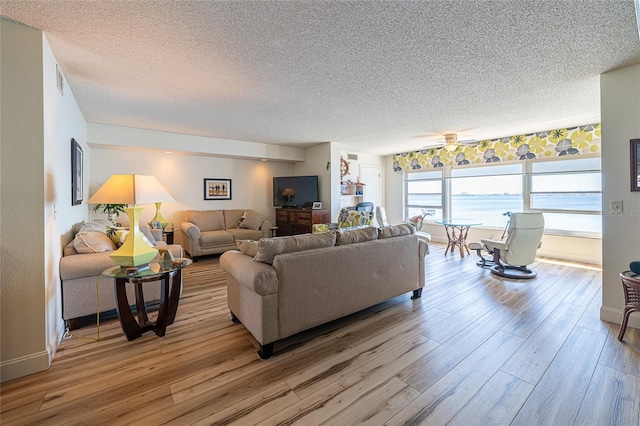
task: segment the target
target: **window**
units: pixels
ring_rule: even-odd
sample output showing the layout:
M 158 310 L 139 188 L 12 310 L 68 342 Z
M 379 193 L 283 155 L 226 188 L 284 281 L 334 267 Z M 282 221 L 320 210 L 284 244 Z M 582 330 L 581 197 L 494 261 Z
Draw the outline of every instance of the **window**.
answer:
M 522 164 L 508 164 L 495 166 L 455 168 L 451 171 L 451 219 L 466 219 L 481 222 L 483 226 L 496 227 L 504 227 L 508 219 L 505 212 L 523 211 L 522 182 Z
M 433 210 L 433 216 L 429 216 L 429 220 L 437 220 L 442 218 L 442 191 L 443 177 L 442 170 L 407 173 L 405 183 L 406 191 L 406 204 L 405 217 L 408 219 L 414 216 L 423 214 L 423 211 L 429 210 Z
M 545 229 L 587 234 L 596 233 L 601 234 L 601 214 L 602 204 L 601 181 L 601 158 L 578 158 L 573 159 L 531 163 L 529 178 L 529 196 L 530 210 L 543 212 L 545 217 Z
M 543 213 L 545 218 L 545 232 L 551 233 L 590 236 L 601 236 L 602 219 L 601 157 L 588 157 L 526 160 L 507 164 L 446 167 L 432 171 L 407 172 L 405 184 L 405 219 L 421 214 L 425 210 L 435 210 L 435 215 L 427 220 L 450 219 L 465 219 L 481 222 L 482 226 L 503 228 L 508 220 L 505 212 L 531 211 Z

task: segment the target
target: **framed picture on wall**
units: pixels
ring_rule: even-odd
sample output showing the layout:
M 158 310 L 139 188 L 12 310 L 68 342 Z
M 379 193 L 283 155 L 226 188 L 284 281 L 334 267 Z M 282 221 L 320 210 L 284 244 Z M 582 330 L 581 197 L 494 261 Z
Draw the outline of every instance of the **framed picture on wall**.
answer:
M 640 191 L 640 139 L 630 139 L 630 157 L 631 161 L 630 168 L 631 176 L 630 174 L 631 187 L 631 191 Z
M 204 200 L 232 200 L 231 183 L 231 179 L 218 179 L 204 178 Z
M 71 195 L 72 205 L 80 205 L 83 200 L 83 151 L 80 145 L 72 137 L 71 142 Z

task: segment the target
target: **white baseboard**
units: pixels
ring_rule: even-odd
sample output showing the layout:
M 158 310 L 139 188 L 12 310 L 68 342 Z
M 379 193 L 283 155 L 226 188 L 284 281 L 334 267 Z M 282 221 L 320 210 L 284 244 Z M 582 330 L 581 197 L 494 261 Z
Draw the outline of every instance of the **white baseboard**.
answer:
M 623 313 L 621 309 L 616 309 L 602 306 L 600 310 L 600 318 L 601 320 L 616 324 L 621 324 L 622 320 Z M 630 315 L 628 323 L 628 327 L 640 329 L 640 315 L 636 313 Z
M 49 361 L 50 355 L 48 351 L 41 351 L 36 353 L 2 362 L 0 365 L 0 382 L 4 382 L 21 377 L 39 372 L 48 369 L 50 365 Z

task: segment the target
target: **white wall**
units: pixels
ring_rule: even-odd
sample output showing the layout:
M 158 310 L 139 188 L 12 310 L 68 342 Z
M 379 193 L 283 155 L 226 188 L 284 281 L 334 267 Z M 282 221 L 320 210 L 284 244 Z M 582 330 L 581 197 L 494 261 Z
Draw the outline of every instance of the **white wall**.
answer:
M 53 357 L 63 330 L 58 264 L 62 247 L 68 240 L 72 224 L 87 218 L 86 206 L 71 207 L 70 182 L 70 140 L 73 136 L 82 144 L 86 131 L 85 122 L 68 87 L 64 99 L 56 89 L 55 59 L 41 31 L 0 19 L 1 33 L 1 141 L 1 160 L 0 243 L 2 248 L 1 263 L 1 380 L 5 381 L 47 369 Z
M 601 310 L 601 319 L 620 324 L 624 299 L 619 273 L 628 269 L 629 261 L 640 260 L 640 192 L 630 192 L 630 139 L 640 138 L 640 64 L 601 75 L 602 164 L 603 180 L 603 210 L 608 210 L 612 200 L 623 200 L 624 211 L 622 215 L 603 215 L 603 300 Z M 640 328 L 640 317 L 635 313 L 628 324 Z
M 75 139 L 83 149 L 83 160 L 84 170 L 83 189 L 84 201 L 88 198 L 88 181 L 90 158 L 90 151 L 86 143 L 86 122 L 77 104 L 70 87 L 65 79 L 63 94 L 57 89 L 56 70 L 56 60 L 45 37 L 43 35 L 44 134 L 44 143 L 45 175 L 44 188 L 45 192 L 44 207 L 45 237 L 45 287 L 47 351 L 51 362 L 64 331 L 64 322 L 62 318 L 62 308 L 61 287 L 59 271 L 59 260 L 62 256 L 62 249 L 72 238 L 74 225 L 88 219 L 88 212 L 86 204 L 72 206 L 71 195 L 71 138 Z
M 91 169 L 89 194 L 93 194 L 112 174 L 147 174 L 156 176 L 161 183 L 167 186 L 175 197 L 176 202 L 163 203 L 161 207 L 162 216 L 178 229 L 184 220 L 184 210 L 236 209 L 250 208 L 264 213 L 272 223 L 275 223 L 272 188 L 274 176 L 288 176 L 294 174 L 294 163 L 223 158 L 209 156 L 172 154 L 95 147 L 91 148 Z M 204 178 L 232 179 L 232 200 L 204 200 Z M 143 205 L 144 209 L 140 222 L 145 223 L 152 219 L 155 214 L 155 205 Z M 182 242 L 181 231 L 174 235 L 176 244 Z M 128 223 L 126 215 L 121 215 L 118 220 L 124 224 Z M 91 207 L 92 218 L 98 216 Z
M 334 190 L 332 182 L 332 171 L 330 166 L 327 170 L 327 162 L 331 162 L 332 148 L 332 143 L 323 143 L 306 149 L 306 161 L 295 163 L 294 170 L 294 175 L 299 176 L 303 176 L 318 175 L 319 197 L 321 198 L 317 201 L 323 201 L 323 209 L 327 209 L 332 210 L 332 191 Z

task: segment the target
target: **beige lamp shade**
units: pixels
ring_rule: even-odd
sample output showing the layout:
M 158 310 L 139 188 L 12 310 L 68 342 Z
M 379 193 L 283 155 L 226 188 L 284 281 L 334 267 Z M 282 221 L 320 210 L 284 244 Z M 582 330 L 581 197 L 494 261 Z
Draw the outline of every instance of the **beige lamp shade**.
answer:
M 295 196 L 295 190 L 291 188 L 287 188 L 283 191 L 282 196 L 286 197 Z
M 123 267 L 141 267 L 148 264 L 156 255 L 158 251 L 144 241 L 138 224 L 143 207 L 135 207 L 136 204 L 158 203 L 166 201 L 176 201 L 173 197 L 154 176 L 129 174 L 127 175 L 112 175 L 87 202 L 91 204 L 127 204 L 132 206 L 125 209 L 130 220 L 130 230 L 120 248 L 110 255 L 111 259 Z

